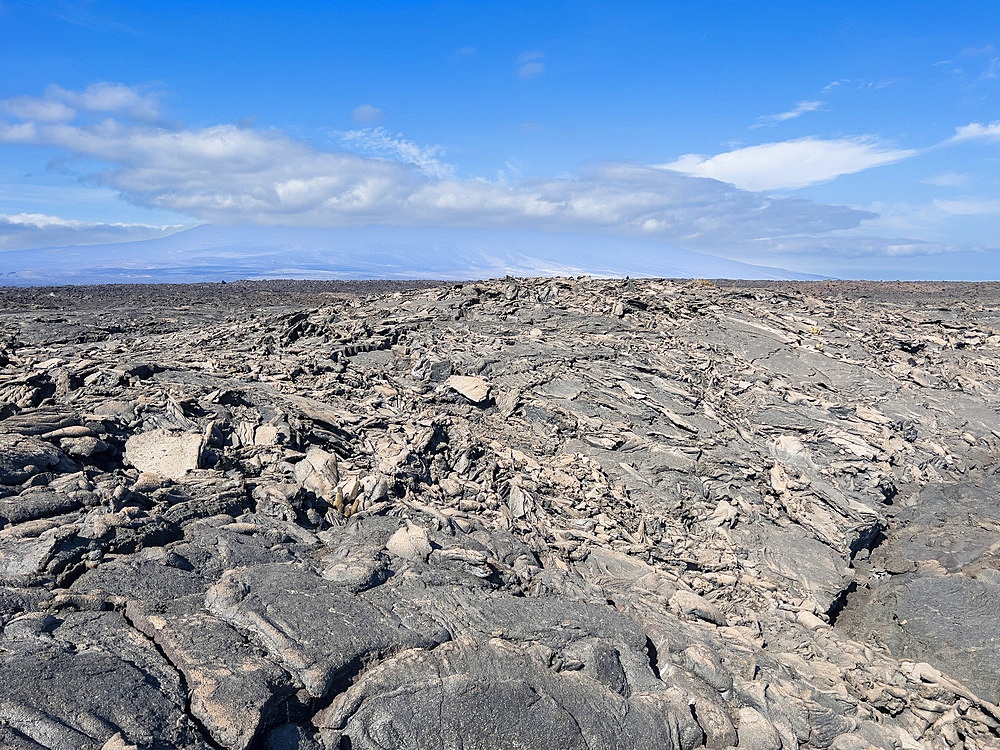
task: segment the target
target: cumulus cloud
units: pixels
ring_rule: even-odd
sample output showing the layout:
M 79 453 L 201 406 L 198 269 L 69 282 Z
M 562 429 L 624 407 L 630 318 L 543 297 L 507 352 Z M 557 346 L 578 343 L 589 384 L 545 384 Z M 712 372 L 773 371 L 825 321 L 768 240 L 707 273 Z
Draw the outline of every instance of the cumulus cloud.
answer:
M 379 121 L 383 116 L 383 112 L 381 109 L 368 104 L 363 104 L 352 110 L 351 115 L 352 120 L 359 123 L 368 124 Z
M 62 147 L 76 154 L 98 158 L 111 166 L 90 178 L 119 191 L 124 198 L 138 205 L 169 209 L 198 218 L 221 222 L 274 223 L 315 223 L 317 216 L 333 215 L 362 217 L 373 207 L 381 207 L 406 193 L 406 183 L 412 180 L 412 169 L 402 164 L 344 153 L 324 153 L 277 133 L 241 129 L 232 125 L 177 131 L 141 126 L 128 126 L 111 120 L 86 126 L 38 123 L 0 124 L 0 141 Z
M 955 134 L 949 141 L 956 142 L 971 140 L 981 140 L 1000 141 L 1000 121 L 995 121 L 984 125 L 977 122 L 970 123 L 969 125 L 958 127 Z
M 898 162 L 915 154 L 914 150 L 895 149 L 868 139 L 844 139 L 826 140 L 814 138 L 804 138 L 788 141 L 768 143 L 738 149 L 709 157 L 695 154 L 688 154 L 660 167 L 690 175 L 717 179 L 747 190 L 781 190 L 798 188 L 830 181 L 842 175 L 855 173 L 874 167 Z
M 169 210 L 198 222 L 221 224 L 339 227 L 376 225 L 514 228 L 597 232 L 651 238 L 690 248 L 741 258 L 825 247 L 820 241 L 859 227 L 877 216 L 872 212 L 745 190 L 809 184 L 911 154 L 862 141 L 798 141 L 747 148 L 710 158 L 689 156 L 662 167 L 609 162 L 572 177 L 510 181 L 460 178 L 444 160 L 441 146 L 422 146 L 381 128 L 364 128 L 341 135 L 346 150 L 325 150 L 277 131 L 225 124 L 202 128 L 172 127 L 124 115 L 95 122 L 85 117 L 69 120 L 38 118 L 0 123 L 0 142 L 63 148 L 73 156 L 102 161 L 104 169 L 85 176 L 87 183 L 107 186 L 135 205 Z M 5 219 L 6 236 L 75 231 L 77 236 L 138 233 L 166 230 L 135 225 L 78 225 L 65 221 L 22 217 Z M 828 243 L 844 254 L 859 247 L 897 253 L 904 242 L 852 239 Z M 22 247 L 64 243 L 49 239 L 36 242 L 23 239 Z
M 134 120 L 154 122 L 160 118 L 159 97 L 155 94 L 142 92 L 137 88 L 115 83 L 98 82 L 79 92 L 68 90 L 54 84 L 47 87 L 42 97 L 19 96 L 2 101 L 3 108 L 20 119 L 53 122 L 73 120 L 80 112 L 103 114 L 116 114 Z
M 759 117 L 756 123 L 751 127 L 755 128 L 773 125 L 782 122 L 795 119 L 806 113 L 817 111 L 822 109 L 825 104 L 823 101 L 800 101 L 792 109 L 781 113 Z
M 106 223 L 67 219 L 39 213 L 21 213 L 17 214 L 0 214 L 0 252 L 31 248 L 110 243 L 154 238 L 167 235 L 180 230 L 182 226 L 155 226 L 142 224 Z
M 109 167 L 93 177 L 137 205 L 169 209 L 207 222 L 320 226 L 345 226 L 377 223 L 458 226 L 530 227 L 549 229 L 585 229 L 660 238 L 705 247 L 757 237 L 852 227 L 871 215 L 863 211 L 747 192 L 723 183 L 638 165 L 608 164 L 574 178 L 529 181 L 511 185 L 432 174 L 436 155 L 378 129 L 357 132 L 348 139 L 398 158 L 374 158 L 346 152 L 325 152 L 274 131 L 245 130 L 229 124 L 194 130 L 176 130 L 108 121 L 87 125 L 35 122 L 0 125 L 0 142 L 56 146 L 106 162 Z
M 76 110 L 61 101 L 50 99 L 21 96 L 5 100 L 2 104 L 6 111 L 21 119 L 48 121 L 65 121 L 72 120 L 77 114 Z
M 545 72 L 545 65 L 543 61 L 544 55 L 541 51 L 533 50 L 521 52 L 517 59 L 517 74 L 519 78 L 526 79 L 536 78 Z
M 55 86 L 56 94 L 64 98 L 70 105 L 82 110 L 92 112 L 121 114 L 133 119 L 153 121 L 157 120 L 160 114 L 158 96 L 154 94 L 142 93 L 135 88 L 117 84 L 101 82 L 91 85 L 82 92 L 72 92 Z

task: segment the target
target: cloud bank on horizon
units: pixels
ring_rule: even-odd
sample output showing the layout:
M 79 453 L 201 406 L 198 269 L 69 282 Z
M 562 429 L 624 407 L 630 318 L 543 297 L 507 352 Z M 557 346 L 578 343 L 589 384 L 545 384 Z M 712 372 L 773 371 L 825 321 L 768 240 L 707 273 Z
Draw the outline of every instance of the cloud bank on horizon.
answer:
M 721 181 L 659 167 L 625 163 L 603 163 L 573 177 L 528 180 L 515 184 L 453 177 L 453 167 L 440 161 L 442 147 L 422 147 L 378 128 L 348 131 L 340 141 L 379 156 L 367 156 L 347 151 L 325 151 L 279 132 L 220 125 L 194 129 L 130 121 L 120 96 L 107 102 L 107 114 L 120 113 L 89 124 L 78 116 L 100 112 L 95 103 L 84 113 L 59 112 L 59 119 L 23 117 L 20 122 L 0 123 L 0 142 L 64 149 L 75 156 L 94 158 L 105 166 L 87 178 L 114 189 L 132 204 L 175 212 L 206 223 L 334 227 L 363 226 L 368 224 L 585 230 L 654 238 L 695 247 L 717 247 L 729 242 L 766 244 L 778 250 L 808 229 L 813 235 L 854 228 L 875 214 L 861 210 L 751 192 Z M 38 239 L 25 232 L 28 242 L 38 242 L 45 230 L 58 230 L 62 239 L 76 226 L 86 241 L 96 241 L 98 225 L 48 218 L 0 216 L 0 227 L 32 227 L 38 230 Z M 54 99 L 47 94 L 34 100 L 22 95 L 16 109 L 26 115 L 49 112 Z M 161 227 L 121 226 L 121 232 L 160 232 Z M 156 101 L 148 101 L 143 113 L 156 113 Z M 120 85 L 100 84 L 101 89 L 129 90 Z M 69 100 L 59 88 L 58 103 Z
M 785 104 L 748 118 L 731 133 L 752 141 L 717 141 L 714 152 L 700 148 L 707 141 L 693 130 L 686 138 L 673 131 L 653 154 L 648 144 L 596 138 L 600 126 L 579 116 L 572 127 L 587 131 L 588 155 L 574 168 L 551 168 L 531 145 L 497 159 L 494 177 L 483 177 L 474 154 L 478 142 L 466 128 L 457 133 L 431 101 L 422 117 L 414 114 L 424 106 L 375 78 L 341 112 L 342 129 L 261 122 L 259 116 L 225 118 L 204 103 L 193 112 L 177 89 L 190 92 L 190 84 L 147 78 L 139 83 L 99 79 L 74 88 L 51 80 L 38 90 L 12 91 L 0 101 L 0 251 L 154 238 L 198 223 L 303 227 L 423 226 L 586 232 L 645 238 L 741 261 L 849 276 L 868 266 L 857 259 L 941 255 L 942 268 L 953 251 L 1000 269 L 1000 239 L 988 229 L 1000 216 L 1000 190 L 986 165 L 999 157 L 1000 121 L 988 117 L 997 86 L 997 56 L 990 43 L 956 48 L 952 59 L 925 61 L 935 75 L 943 68 L 968 101 L 962 112 L 971 117 L 912 136 L 912 125 L 889 137 L 885 121 L 877 128 L 814 127 L 844 109 L 849 97 L 875 97 L 899 84 L 889 78 L 842 77 L 810 89 L 788 80 L 781 88 L 797 92 Z M 558 116 L 539 117 L 539 92 L 554 75 L 571 81 L 572 50 L 513 44 L 506 63 L 496 60 L 496 96 L 522 106 L 504 138 L 510 148 L 558 126 Z M 442 71 L 467 67 L 496 51 L 458 38 L 440 64 Z M 148 8 L 127 22 L 74 24 L 100 34 L 126 35 L 153 16 Z M 83 211 L 65 197 L 70 187 L 106 196 Z M 407 119 L 434 142 L 427 146 L 401 130 Z M 399 8 L 382 18 L 388 32 L 407 15 Z M 585 86 L 560 103 L 579 108 Z M 594 97 L 614 98 L 596 81 L 590 89 Z M 562 125 L 561 135 L 566 142 L 581 136 Z M 98 13 L 103 3 L 88 3 L 86 13 Z M 397 114 L 405 103 L 412 111 L 408 119 Z M 16 4 L 7 16 L 28 12 Z M 189 122 L 173 118 L 176 108 Z M 482 121 L 483 139 L 492 129 Z

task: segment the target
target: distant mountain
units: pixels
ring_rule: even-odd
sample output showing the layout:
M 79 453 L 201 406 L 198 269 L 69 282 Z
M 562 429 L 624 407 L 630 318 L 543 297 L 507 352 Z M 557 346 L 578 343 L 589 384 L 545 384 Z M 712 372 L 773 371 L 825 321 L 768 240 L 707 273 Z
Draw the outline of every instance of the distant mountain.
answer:
M 655 241 L 598 234 L 552 233 L 539 231 L 447 228 L 375 227 L 332 229 L 272 227 L 227 227 L 203 225 L 165 237 L 124 243 L 35 249 L 0 253 L 0 285 L 45 285 L 119 283 L 194 282 L 245 279 L 289 278 L 296 279 L 480 279 L 507 275 L 530 276 L 560 275 L 637 276 L 688 278 L 809 279 L 823 278 L 769 267 L 751 265 L 686 250 Z

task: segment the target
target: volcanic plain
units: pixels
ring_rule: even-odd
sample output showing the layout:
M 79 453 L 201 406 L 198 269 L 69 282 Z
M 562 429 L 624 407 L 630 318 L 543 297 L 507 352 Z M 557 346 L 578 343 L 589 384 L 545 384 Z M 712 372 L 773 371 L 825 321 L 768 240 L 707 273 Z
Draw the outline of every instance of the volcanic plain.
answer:
M 289 750 L 461 748 L 978 750 L 1000 745 L 1000 284 L 554 279 L 505 278 L 479 282 L 293 282 L 0 289 L 0 747 L 16 750 Z

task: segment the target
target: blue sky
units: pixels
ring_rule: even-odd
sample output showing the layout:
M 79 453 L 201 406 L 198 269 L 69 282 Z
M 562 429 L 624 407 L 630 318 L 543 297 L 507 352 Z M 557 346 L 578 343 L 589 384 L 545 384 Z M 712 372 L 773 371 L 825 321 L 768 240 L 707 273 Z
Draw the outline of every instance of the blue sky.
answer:
M 640 237 L 747 262 L 843 276 L 889 276 L 910 266 L 935 277 L 1000 278 L 1000 2 L 985 2 L 560 3 L 506 2 L 309 3 L 139 2 L 0 0 L 0 267 L 3 250 L 147 238 L 195 224 L 311 226 L 420 225 L 581 231 Z

